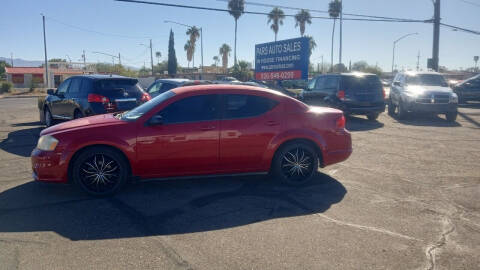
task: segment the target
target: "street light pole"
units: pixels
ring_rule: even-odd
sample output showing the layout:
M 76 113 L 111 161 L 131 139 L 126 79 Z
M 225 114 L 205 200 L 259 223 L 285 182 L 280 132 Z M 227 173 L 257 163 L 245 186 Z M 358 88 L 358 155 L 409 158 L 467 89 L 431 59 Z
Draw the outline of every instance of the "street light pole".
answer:
M 411 33 L 407 34 L 399 38 L 393 42 L 393 48 L 392 65 L 392 74 L 393 76 L 395 61 L 395 54 L 396 44 L 401 40 L 409 36 L 414 35 L 418 35 L 418 33 Z
M 150 39 L 150 45 L 151 61 L 151 73 L 153 77 L 154 75 L 154 71 L 153 58 L 153 54 L 152 43 L 152 39 Z
M 339 30 L 340 34 L 339 47 L 339 64 L 342 64 L 342 50 L 343 32 L 343 0 L 340 0 L 341 7 L 340 12 L 340 25 Z
M 44 44 L 44 48 L 45 66 L 45 74 L 46 80 L 45 80 L 47 88 L 49 87 L 49 78 L 48 69 L 47 52 L 46 40 L 45 23 L 45 17 L 42 13 L 43 28 Z

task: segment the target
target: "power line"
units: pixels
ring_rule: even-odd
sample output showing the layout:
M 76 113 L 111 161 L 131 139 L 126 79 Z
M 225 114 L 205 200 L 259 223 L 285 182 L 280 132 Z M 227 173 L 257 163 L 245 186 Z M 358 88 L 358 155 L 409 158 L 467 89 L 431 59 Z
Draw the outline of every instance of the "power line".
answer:
M 442 23 L 440 23 L 440 25 L 451 28 L 455 30 L 457 30 L 473 34 L 480 35 L 480 31 L 477 31 L 469 29 L 464 28 L 451 25 Z
M 193 9 L 202 10 L 214 11 L 223 12 L 231 12 L 228 9 L 214 8 L 197 6 L 185 5 L 154 2 L 138 0 L 113 0 L 115 1 L 133 3 L 147 4 L 154 5 L 173 7 Z M 424 23 L 426 22 L 430 22 L 430 20 L 420 20 L 398 19 L 373 19 L 351 18 L 343 18 L 343 20 L 358 21 L 365 21 L 388 22 L 420 22 Z M 268 15 L 269 13 L 264 12 L 252 11 L 243 11 L 244 14 L 263 15 Z M 335 18 L 323 16 L 312 16 L 311 19 L 322 19 L 331 20 Z M 291 14 L 285 14 L 286 17 L 295 17 L 295 15 Z
M 460 1 L 474 6 L 479 7 L 480 7 L 480 3 L 476 3 L 471 1 L 463 0 L 458 0 Z

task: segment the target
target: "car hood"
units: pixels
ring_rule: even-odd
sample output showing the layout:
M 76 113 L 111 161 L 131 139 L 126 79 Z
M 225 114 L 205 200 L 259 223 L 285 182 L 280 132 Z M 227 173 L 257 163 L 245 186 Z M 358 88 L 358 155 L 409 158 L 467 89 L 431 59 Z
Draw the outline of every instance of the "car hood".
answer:
M 121 124 L 125 121 L 115 118 L 113 114 L 104 114 L 102 115 L 97 115 L 89 117 L 82 118 L 66 122 L 58 124 L 43 130 L 40 135 L 44 135 L 61 132 L 74 129 L 87 128 L 100 126 L 111 125 Z
M 410 85 L 407 87 L 407 91 L 412 92 L 421 93 L 430 92 L 449 93 L 453 93 L 453 91 L 450 87 L 434 86 L 414 85 Z

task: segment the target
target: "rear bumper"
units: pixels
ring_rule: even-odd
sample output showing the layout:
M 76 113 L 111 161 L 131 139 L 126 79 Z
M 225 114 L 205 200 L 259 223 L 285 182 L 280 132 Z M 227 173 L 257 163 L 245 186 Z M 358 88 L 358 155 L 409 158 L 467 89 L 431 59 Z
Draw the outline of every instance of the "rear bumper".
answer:
M 353 151 L 352 146 L 351 134 L 346 130 L 336 132 L 334 136 L 329 138 L 329 142 L 326 144 L 331 146 L 323 151 L 321 166 L 324 167 L 338 163 L 344 161 L 349 158 Z
M 440 113 L 453 112 L 457 111 L 458 104 L 454 103 L 442 104 L 437 104 L 419 103 L 413 102 L 411 103 L 407 103 L 405 109 L 412 112 L 419 112 Z
M 53 151 L 53 152 L 42 151 L 35 148 L 31 153 L 32 173 L 33 178 L 35 181 L 50 182 L 64 183 L 68 182 L 68 154 L 64 154 Z
M 365 115 L 363 114 L 377 113 L 381 113 L 385 111 L 385 104 L 379 106 L 359 107 L 353 107 L 347 106 L 342 110 L 347 114 L 360 114 Z

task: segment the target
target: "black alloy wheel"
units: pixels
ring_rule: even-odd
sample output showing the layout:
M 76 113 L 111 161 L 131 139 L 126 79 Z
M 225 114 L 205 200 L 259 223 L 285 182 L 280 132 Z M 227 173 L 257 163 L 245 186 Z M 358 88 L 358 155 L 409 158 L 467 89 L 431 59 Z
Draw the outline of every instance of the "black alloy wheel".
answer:
M 273 175 L 281 181 L 290 185 L 301 185 L 309 182 L 313 179 L 318 168 L 318 159 L 316 151 L 309 144 L 303 143 L 291 143 L 279 150 L 276 154 L 273 161 L 272 168 Z

